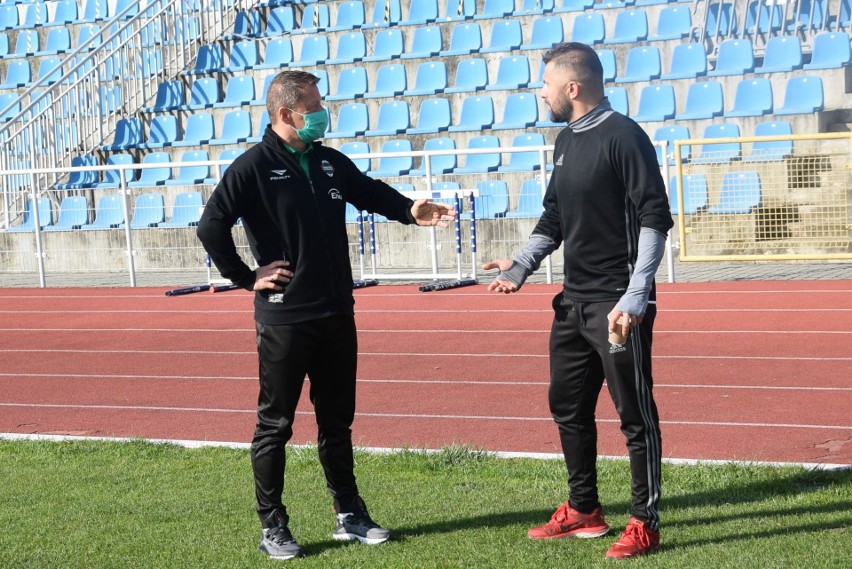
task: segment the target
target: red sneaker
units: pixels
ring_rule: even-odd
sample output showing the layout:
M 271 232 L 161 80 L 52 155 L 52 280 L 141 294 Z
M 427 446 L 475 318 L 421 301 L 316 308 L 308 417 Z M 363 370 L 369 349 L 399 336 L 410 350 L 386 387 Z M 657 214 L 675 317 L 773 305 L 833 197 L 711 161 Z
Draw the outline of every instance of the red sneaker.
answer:
M 660 533 L 649 528 L 645 522 L 634 517 L 631 517 L 620 539 L 612 545 L 606 554 L 606 559 L 621 559 L 635 557 L 645 555 L 654 552 L 659 548 L 660 542 Z
M 532 539 L 551 539 L 568 537 L 587 538 L 593 538 L 602 536 L 608 533 L 610 529 L 604 519 L 602 508 L 598 507 L 590 514 L 583 514 L 571 508 L 567 501 L 554 513 L 550 521 L 546 524 L 529 530 L 528 537 Z

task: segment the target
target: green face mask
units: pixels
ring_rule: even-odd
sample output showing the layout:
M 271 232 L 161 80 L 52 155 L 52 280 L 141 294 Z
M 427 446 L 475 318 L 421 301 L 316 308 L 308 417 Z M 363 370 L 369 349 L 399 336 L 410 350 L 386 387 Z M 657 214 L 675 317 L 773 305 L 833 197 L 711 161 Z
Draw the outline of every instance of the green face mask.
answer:
M 294 113 L 298 114 L 304 117 L 305 124 L 303 128 L 299 129 L 295 129 L 297 134 L 302 141 L 306 143 L 310 143 L 322 137 L 328 126 L 329 119 L 327 110 L 323 108 L 322 110 L 304 114 L 290 109 Z

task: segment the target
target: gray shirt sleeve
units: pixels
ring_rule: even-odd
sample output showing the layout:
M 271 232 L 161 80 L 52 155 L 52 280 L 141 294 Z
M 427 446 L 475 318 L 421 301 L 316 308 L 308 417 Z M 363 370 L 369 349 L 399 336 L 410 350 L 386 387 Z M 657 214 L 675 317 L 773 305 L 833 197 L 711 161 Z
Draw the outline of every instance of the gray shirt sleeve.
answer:
M 640 232 L 638 243 L 637 259 L 635 269 L 628 285 L 628 289 L 618 302 L 616 308 L 631 315 L 643 316 L 647 308 L 649 296 L 656 272 L 664 253 L 666 236 L 651 228 L 643 227 Z
M 520 289 L 527 278 L 540 267 L 541 262 L 551 253 L 558 248 L 558 244 L 552 239 L 543 235 L 537 234 L 533 234 L 520 252 L 513 260 L 512 266 L 508 269 L 500 273 L 496 278 L 506 280 L 512 283 Z

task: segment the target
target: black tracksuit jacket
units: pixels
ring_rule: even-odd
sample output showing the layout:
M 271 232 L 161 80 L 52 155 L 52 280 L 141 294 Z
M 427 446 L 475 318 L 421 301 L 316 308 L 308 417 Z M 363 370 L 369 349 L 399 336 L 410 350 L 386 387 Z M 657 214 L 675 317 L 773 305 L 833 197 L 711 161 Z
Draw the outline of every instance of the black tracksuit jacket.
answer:
M 230 230 L 240 217 L 254 257 L 260 267 L 285 257 L 295 275 L 285 287 L 282 302 L 270 302 L 271 291 L 258 292 L 255 297 L 255 318 L 260 323 L 274 325 L 291 324 L 338 314 L 353 314 L 352 276 L 345 219 L 345 204 L 350 202 L 360 210 L 375 212 L 405 224 L 414 223 L 410 210 L 413 202 L 383 182 L 366 176 L 342 153 L 316 141 L 310 154 L 310 181 L 305 174 L 296 155 L 289 151 L 268 125 L 261 142 L 236 159 L 227 169 L 207 203 L 198 226 L 197 235 L 222 276 L 250 291 L 256 280 L 255 272 L 243 262 L 237 252 Z

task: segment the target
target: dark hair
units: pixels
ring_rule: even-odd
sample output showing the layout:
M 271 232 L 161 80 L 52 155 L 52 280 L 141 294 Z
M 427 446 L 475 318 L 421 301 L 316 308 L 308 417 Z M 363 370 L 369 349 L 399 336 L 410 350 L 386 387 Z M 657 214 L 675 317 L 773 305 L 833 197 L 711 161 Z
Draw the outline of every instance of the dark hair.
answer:
M 592 47 L 578 42 L 567 42 L 558 44 L 546 52 L 543 58 L 543 64 L 546 65 L 552 61 L 557 67 L 572 74 L 574 79 L 588 88 L 603 88 L 603 68 L 599 57 Z
M 316 84 L 320 81 L 317 76 L 307 72 L 296 70 L 286 70 L 278 74 L 270 84 L 266 96 L 266 104 L 271 123 L 277 122 L 278 109 L 285 107 L 292 109 L 299 101 L 305 87 Z

